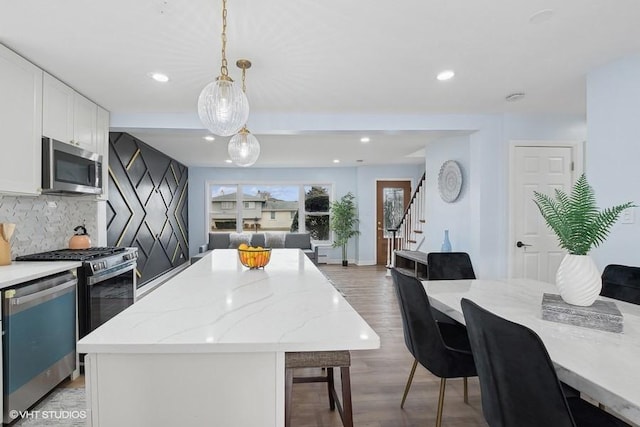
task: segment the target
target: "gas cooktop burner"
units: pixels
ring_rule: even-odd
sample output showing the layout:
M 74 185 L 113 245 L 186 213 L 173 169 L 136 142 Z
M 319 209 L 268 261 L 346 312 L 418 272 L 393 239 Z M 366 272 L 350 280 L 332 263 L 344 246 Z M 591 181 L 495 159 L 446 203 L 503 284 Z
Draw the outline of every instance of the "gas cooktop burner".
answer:
M 114 254 L 120 252 L 125 251 L 126 247 L 93 247 L 85 249 L 67 249 L 57 250 L 21 256 L 16 257 L 16 261 L 53 261 L 58 260 L 81 261 L 90 260 Z

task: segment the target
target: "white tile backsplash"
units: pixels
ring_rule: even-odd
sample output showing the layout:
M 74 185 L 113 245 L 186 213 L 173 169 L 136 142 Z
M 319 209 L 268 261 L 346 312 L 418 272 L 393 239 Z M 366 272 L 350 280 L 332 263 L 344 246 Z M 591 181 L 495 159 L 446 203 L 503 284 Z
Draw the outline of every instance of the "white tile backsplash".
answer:
M 59 249 L 67 248 L 69 239 L 73 235 L 75 226 L 84 224 L 90 236 L 97 235 L 97 201 L 87 197 L 51 196 L 28 197 L 0 195 L 0 223 L 16 223 L 16 228 L 11 241 L 12 258 L 21 255 Z

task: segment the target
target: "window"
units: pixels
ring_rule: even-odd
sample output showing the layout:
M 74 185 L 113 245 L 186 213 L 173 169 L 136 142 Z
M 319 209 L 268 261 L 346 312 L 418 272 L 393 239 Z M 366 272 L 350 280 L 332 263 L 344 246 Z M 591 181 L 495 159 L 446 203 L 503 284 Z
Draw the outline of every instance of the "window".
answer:
M 304 208 L 305 228 L 310 233 L 313 240 L 329 240 L 330 236 L 329 232 L 330 194 L 330 187 L 319 185 L 317 186 L 309 185 L 304 186 L 305 198 Z
M 241 194 L 243 199 L 248 201 L 255 206 L 253 209 L 247 209 L 246 206 L 242 214 L 244 218 L 257 218 L 258 228 L 262 231 L 291 231 L 292 220 L 285 212 L 297 212 L 299 209 L 299 185 L 260 185 L 246 184 L 241 186 Z M 278 213 L 284 211 L 284 215 Z
M 223 231 L 227 232 L 236 230 L 237 220 L 235 212 L 236 194 L 236 186 L 232 185 L 210 185 L 209 189 L 210 199 L 208 206 L 209 210 L 208 214 L 210 231 Z
M 404 213 L 405 199 L 404 188 L 393 188 L 389 187 L 384 189 L 383 200 L 384 238 L 392 238 L 392 233 L 387 230 L 397 227 Z
M 208 214 L 210 231 L 226 232 L 231 231 L 285 231 L 310 232 L 312 240 L 330 240 L 329 221 L 329 212 L 332 187 L 326 184 L 225 184 L 209 183 L 209 193 Z M 299 224 L 299 218 L 304 218 L 304 224 Z M 304 203 L 299 202 L 304 199 Z

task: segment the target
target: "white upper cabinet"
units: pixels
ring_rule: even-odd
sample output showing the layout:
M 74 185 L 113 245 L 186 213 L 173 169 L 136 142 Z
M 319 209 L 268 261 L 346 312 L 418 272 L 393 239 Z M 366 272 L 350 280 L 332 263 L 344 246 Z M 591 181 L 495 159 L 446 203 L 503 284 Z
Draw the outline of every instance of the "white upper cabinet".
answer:
M 55 139 L 63 142 L 70 143 L 74 138 L 74 95 L 75 91 L 71 88 L 48 74 L 44 73 L 43 88 L 43 136 Z
M 80 147 L 93 152 L 97 151 L 97 105 L 57 79 L 45 73 L 43 88 L 43 136 L 48 137 Z
M 108 200 L 108 163 L 109 153 L 109 132 L 110 116 L 108 111 L 98 106 L 97 109 L 97 125 L 96 146 L 98 154 L 102 155 L 102 184 L 103 192 L 98 198 L 101 200 Z
M 75 144 L 85 149 L 93 152 L 97 151 L 96 143 L 97 127 L 97 114 L 98 110 L 96 104 L 76 92 L 74 99 L 74 140 Z
M 0 44 L 0 146 L 3 150 L 0 154 L 0 193 L 39 194 L 41 183 L 41 146 L 42 124 L 42 89 L 43 71 L 5 47 Z

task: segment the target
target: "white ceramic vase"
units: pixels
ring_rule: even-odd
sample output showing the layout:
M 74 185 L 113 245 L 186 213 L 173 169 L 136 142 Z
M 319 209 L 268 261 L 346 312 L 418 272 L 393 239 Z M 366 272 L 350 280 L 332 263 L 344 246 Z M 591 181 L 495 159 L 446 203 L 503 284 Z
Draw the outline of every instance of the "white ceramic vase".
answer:
M 563 300 L 569 304 L 580 306 L 590 306 L 596 300 L 600 293 L 602 285 L 601 276 L 595 263 L 591 257 L 587 255 L 579 255 L 567 254 L 563 259 L 556 274 L 556 284 Z

